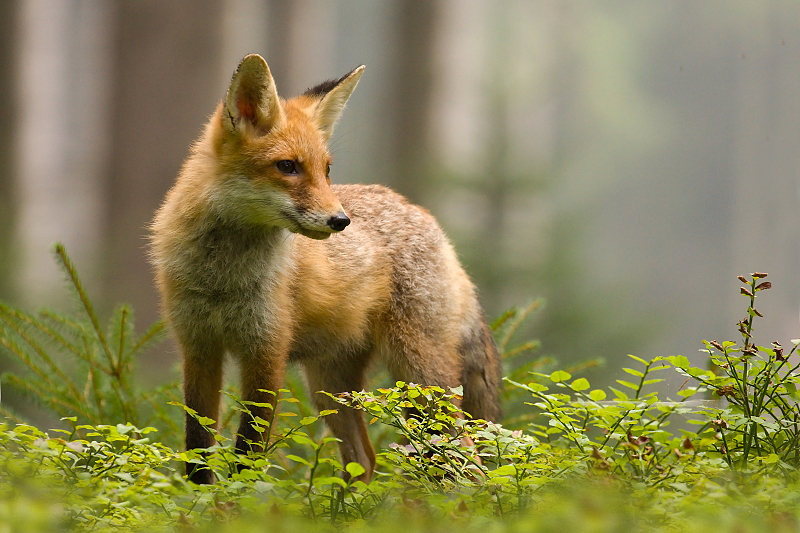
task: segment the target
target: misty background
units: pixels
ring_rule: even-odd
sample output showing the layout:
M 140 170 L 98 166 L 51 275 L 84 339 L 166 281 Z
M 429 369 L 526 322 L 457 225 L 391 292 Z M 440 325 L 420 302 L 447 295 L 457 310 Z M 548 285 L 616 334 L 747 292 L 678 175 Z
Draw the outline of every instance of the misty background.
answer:
M 800 291 L 798 201 L 800 186 L 800 1 L 621 1 L 617 2 L 430 0 L 264 1 L 226 0 L 5 0 L 0 3 L 0 299 L 28 309 L 75 307 L 51 256 L 51 243 L 64 242 L 100 311 L 124 301 L 135 307 L 139 331 L 158 318 L 157 295 L 145 254 L 147 226 L 243 55 L 256 52 L 267 59 L 281 96 L 291 96 L 364 63 L 368 66 L 332 138 L 333 182 L 385 183 L 431 211 L 448 233 L 479 290 L 490 319 L 542 295 L 548 303 L 522 333 L 542 340 L 540 355 L 555 355 L 564 366 L 592 357 L 605 357 L 606 368 L 593 371 L 592 383 L 618 378 L 628 352 L 644 358 L 680 353 L 701 362 L 702 339 L 735 340 L 735 323 L 744 317 L 748 300 L 738 294 L 737 274 L 766 271 L 774 289 L 759 294 L 758 309 L 767 317 L 755 331 L 760 345 L 800 337 Z M 138 367 L 145 382 L 178 379 L 177 353 L 170 342 L 160 344 Z M 11 368 L 10 360 L 0 355 L 0 372 Z

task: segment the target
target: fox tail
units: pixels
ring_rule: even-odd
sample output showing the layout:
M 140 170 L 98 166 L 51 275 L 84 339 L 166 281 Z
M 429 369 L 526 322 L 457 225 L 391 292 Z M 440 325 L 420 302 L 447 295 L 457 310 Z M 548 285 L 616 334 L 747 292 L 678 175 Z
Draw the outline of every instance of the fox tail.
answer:
M 502 414 L 500 405 L 499 392 L 502 382 L 502 366 L 497 348 L 482 311 L 475 322 L 464 337 L 460 348 L 463 364 L 462 376 L 463 394 L 462 408 L 476 419 L 482 419 L 492 421 L 500 421 Z

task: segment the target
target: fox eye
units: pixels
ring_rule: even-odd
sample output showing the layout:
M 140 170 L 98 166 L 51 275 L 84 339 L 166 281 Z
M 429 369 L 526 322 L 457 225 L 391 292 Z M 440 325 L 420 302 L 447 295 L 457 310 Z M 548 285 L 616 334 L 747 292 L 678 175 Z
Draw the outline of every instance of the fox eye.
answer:
M 331 165 L 329 164 L 327 164 L 326 169 L 326 176 L 329 176 L 330 174 Z
M 298 174 L 297 167 L 295 161 L 291 160 L 281 160 L 276 163 L 276 166 L 279 171 L 285 174 Z

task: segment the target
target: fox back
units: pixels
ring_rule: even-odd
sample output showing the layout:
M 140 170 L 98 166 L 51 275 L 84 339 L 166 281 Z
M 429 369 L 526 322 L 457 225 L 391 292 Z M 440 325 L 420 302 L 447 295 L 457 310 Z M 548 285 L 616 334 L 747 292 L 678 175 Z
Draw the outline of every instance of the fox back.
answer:
M 383 186 L 330 185 L 331 157 L 327 145 L 337 121 L 364 68 L 360 66 L 338 80 L 325 82 L 290 100 L 279 99 L 267 64 L 258 54 L 245 57 L 233 77 L 225 100 L 219 104 L 152 223 L 150 252 L 166 318 L 178 340 L 183 362 L 185 404 L 200 415 L 218 420 L 223 358 L 229 354 L 240 367 L 243 400 L 275 405 L 274 392 L 282 386 L 285 368 L 289 361 L 302 365 L 310 391 L 345 392 L 364 389 L 366 371 L 373 360 L 382 359 L 395 379 L 422 384 L 464 388 L 462 408 L 477 418 L 497 420 L 500 415 L 498 392 L 501 371 L 498 354 L 471 281 L 462 268 L 451 245 L 431 214 Z M 340 406 L 323 394 L 313 394 L 317 409 L 339 409 L 339 413 L 325 418 L 331 432 L 339 439 L 343 463 L 357 462 L 365 468 L 364 480 L 371 477 L 376 459 L 362 414 Z M 240 453 L 264 449 L 260 434 L 243 415 L 235 446 Z M 186 415 L 186 449 L 208 448 L 214 440 L 193 417 Z M 189 479 L 201 483 L 213 483 L 214 473 L 187 464 Z M 269 408 L 254 407 L 252 415 L 269 420 Z

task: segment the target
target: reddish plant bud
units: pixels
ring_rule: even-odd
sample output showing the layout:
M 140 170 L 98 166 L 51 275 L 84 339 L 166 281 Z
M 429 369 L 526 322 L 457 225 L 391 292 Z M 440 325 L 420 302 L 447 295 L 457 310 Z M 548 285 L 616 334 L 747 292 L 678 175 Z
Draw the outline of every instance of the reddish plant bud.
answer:
M 757 278 L 765 278 L 769 275 L 766 273 L 764 273 L 756 272 L 752 274 L 752 277 Z
M 763 282 L 755 287 L 756 292 L 757 291 L 770 289 L 772 285 L 771 286 L 771 282 L 766 281 L 768 282 Z
M 775 357 L 777 361 L 785 361 L 785 357 L 783 355 L 783 350 L 782 345 L 777 341 L 775 341 L 771 343 L 774 351 Z
M 721 344 L 715 340 L 714 340 L 710 342 L 711 345 L 719 351 L 722 352 L 724 352 L 724 350 Z
M 739 289 L 742 295 L 745 295 L 752 298 L 753 296 L 753 294 L 747 289 L 743 287 Z
M 728 428 L 728 425 L 726 421 L 721 419 L 716 419 L 711 421 L 712 424 L 717 430 L 726 429 Z
M 748 283 L 748 280 L 743 276 L 740 275 L 736 277 L 743 283 Z
M 738 397 L 738 390 L 734 386 L 730 385 L 726 385 L 716 389 L 715 393 L 719 396 L 723 396 L 727 397 L 729 396 Z
M 611 465 L 602 455 L 598 448 L 594 445 L 591 455 L 592 458 L 597 460 L 595 467 L 602 470 L 609 470 Z
M 695 449 L 689 437 L 686 437 L 682 443 L 682 447 L 687 450 L 691 450 L 694 451 Z
M 758 316 L 763 318 L 763 316 L 759 311 L 754 308 L 751 308 L 754 314 L 756 314 Z

